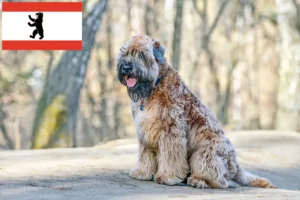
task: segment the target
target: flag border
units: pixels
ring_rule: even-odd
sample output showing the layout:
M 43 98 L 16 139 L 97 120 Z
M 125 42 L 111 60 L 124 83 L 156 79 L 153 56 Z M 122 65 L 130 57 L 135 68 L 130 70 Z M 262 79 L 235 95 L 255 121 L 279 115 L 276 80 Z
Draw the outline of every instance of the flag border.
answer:
M 82 12 L 82 2 L 2 2 L 2 12 Z
M 43 40 L 39 41 L 21 40 L 3 40 L 2 43 L 2 50 L 82 50 L 82 40 L 67 40 L 69 41 L 63 40 Z

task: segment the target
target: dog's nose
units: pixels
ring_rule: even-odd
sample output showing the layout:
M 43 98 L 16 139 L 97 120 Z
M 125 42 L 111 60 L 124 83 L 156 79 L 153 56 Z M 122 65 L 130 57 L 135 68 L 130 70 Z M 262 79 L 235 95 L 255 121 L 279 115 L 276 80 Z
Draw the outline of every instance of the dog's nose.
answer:
M 131 72 L 133 68 L 132 65 L 128 64 L 124 64 L 123 67 L 124 72 L 127 73 Z

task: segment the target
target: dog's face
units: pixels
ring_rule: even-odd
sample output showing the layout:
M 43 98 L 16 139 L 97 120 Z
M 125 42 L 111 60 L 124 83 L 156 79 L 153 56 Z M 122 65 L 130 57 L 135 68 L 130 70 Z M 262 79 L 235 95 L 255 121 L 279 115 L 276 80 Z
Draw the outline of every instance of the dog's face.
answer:
M 153 55 L 153 48 L 154 40 L 147 36 L 137 36 L 134 37 L 122 46 L 118 54 L 117 61 L 117 76 L 119 80 L 123 85 L 127 87 L 128 94 L 133 101 L 136 102 L 141 99 L 148 96 L 153 88 L 155 82 L 158 77 L 158 73 L 159 69 L 157 64 Z

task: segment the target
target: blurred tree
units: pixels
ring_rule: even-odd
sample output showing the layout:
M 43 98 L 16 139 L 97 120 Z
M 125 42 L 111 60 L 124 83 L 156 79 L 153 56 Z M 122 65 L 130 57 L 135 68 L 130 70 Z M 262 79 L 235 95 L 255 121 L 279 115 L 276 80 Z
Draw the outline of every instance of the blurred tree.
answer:
M 279 94 L 278 99 L 279 103 L 278 118 L 278 124 L 283 124 L 287 125 L 283 128 L 291 128 L 300 132 L 300 4 L 298 0 L 276 0 L 277 8 L 278 12 L 277 19 L 279 27 L 281 38 L 281 43 L 280 60 L 281 58 Z
M 261 92 L 259 75 L 260 69 L 260 57 L 258 54 L 258 44 L 257 23 L 258 25 L 257 16 L 257 5 L 255 0 L 248 0 L 246 1 L 240 1 L 239 6 L 240 7 L 239 18 L 245 23 L 239 28 L 243 29 L 241 31 L 246 42 L 245 55 L 247 56 L 242 60 L 246 60 L 247 64 L 243 72 L 244 80 L 243 78 L 242 83 L 243 90 L 241 95 L 242 101 L 242 119 L 243 117 L 242 126 L 245 129 L 260 129 L 260 98 Z
M 215 58 L 213 50 L 210 44 L 212 36 L 220 20 L 229 1 L 226 0 L 220 1 L 220 6 L 215 16 L 211 25 L 208 24 L 208 16 L 207 14 L 208 0 L 193 0 L 194 7 L 200 18 L 202 23 L 200 27 L 201 27 L 201 36 L 200 43 L 196 51 L 196 59 L 194 60 L 193 67 L 189 74 L 189 80 L 192 80 L 196 70 L 199 65 L 199 61 L 201 52 L 204 51 L 206 56 L 207 56 L 209 69 L 211 73 L 210 74 L 212 77 L 212 83 L 215 89 L 216 94 L 217 116 L 218 120 L 220 120 L 222 124 L 226 124 L 228 119 L 228 112 L 225 108 L 229 103 L 229 96 L 231 88 L 231 84 L 229 81 L 228 83 L 225 94 L 222 94 L 221 88 L 220 81 L 218 77 L 217 67 L 215 63 Z M 228 76 L 229 76 L 228 80 L 230 79 L 233 72 L 234 66 L 229 71 Z M 201 6 L 198 4 L 202 3 Z
M 117 76 L 115 74 L 115 64 L 114 43 L 114 36 L 112 28 L 114 16 L 113 13 L 113 5 L 110 3 L 108 7 L 109 8 L 107 18 L 106 28 L 107 46 L 106 51 L 107 49 L 107 54 L 108 60 L 107 62 L 108 76 L 111 80 L 111 84 L 105 84 L 108 89 L 107 91 L 111 94 L 106 96 L 105 94 L 106 98 L 109 96 L 111 101 L 111 116 L 109 120 L 111 123 L 110 134 L 111 132 L 109 139 L 118 139 L 119 137 L 121 123 L 120 118 L 120 102 L 118 97 L 116 93 L 111 91 L 116 91 L 118 86 L 120 86 L 118 82 Z M 103 129 L 103 133 L 107 133 L 104 131 Z
M 49 75 L 49 80 L 45 86 L 37 108 L 33 127 L 32 148 L 43 148 L 55 146 L 59 138 L 64 138 L 67 146 L 76 146 L 76 123 L 79 97 L 81 88 L 85 77 L 87 65 L 89 60 L 92 47 L 95 39 L 95 35 L 99 28 L 101 23 L 103 14 L 106 8 L 107 0 L 99 0 L 83 21 L 83 47 L 82 51 L 69 51 L 65 52 L 58 64 Z
M 172 65 L 178 72 L 179 70 L 179 66 L 181 47 L 182 26 L 183 16 L 183 7 L 184 1 L 182 0 L 176 0 L 176 13 L 174 23 L 173 41 L 172 44 Z
M 165 0 L 147 0 L 146 2 L 145 0 L 144 16 L 144 20 L 145 34 L 148 35 L 153 38 L 158 38 L 159 36 L 160 28 L 159 21 L 161 17 L 161 13 L 164 1 Z
M 272 0 L 197 0 L 186 1 L 166 0 L 110 0 L 105 12 L 101 29 L 97 32 L 95 42 L 90 54 L 84 55 L 86 51 L 70 53 L 62 51 L 0 51 L 0 148 L 10 149 L 19 148 L 30 148 L 32 141 L 33 111 L 38 106 L 35 124 L 39 136 L 35 141 L 42 141 L 39 148 L 65 145 L 62 136 L 68 136 L 69 146 L 90 146 L 109 140 L 131 136 L 135 133 L 130 112 L 126 88 L 121 86 L 116 79 L 115 62 L 115 52 L 131 35 L 145 33 L 159 40 L 167 49 L 166 58 L 172 62 L 173 45 L 180 48 L 180 62 L 186 66 L 179 71 L 189 86 L 216 115 L 220 122 L 225 125 L 225 129 L 272 129 L 277 128 L 294 129 L 299 118 L 299 80 L 297 58 L 299 46 L 298 37 L 295 33 L 299 34 L 299 0 L 278 1 Z M 181 41 L 173 43 L 174 35 L 179 33 L 175 29 L 178 3 L 182 3 Z M 83 19 L 88 16 L 98 0 L 83 0 Z M 84 34 L 85 47 L 89 46 L 92 36 Z M 92 19 L 89 24 L 90 30 L 96 27 Z M 276 21 L 283 17 L 280 28 Z M 281 14 L 277 18 L 276 3 Z M 43 91 L 42 101 L 37 99 Z M 76 113 L 78 102 L 81 111 Z M 44 88 L 39 89 L 39 83 L 43 83 Z M 280 33 L 283 40 L 277 40 Z M 281 101 L 279 110 L 277 98 Z M 281 63 L 279 80 L 279 69 L 280 59 Z M 76 128 L 76 132 L 68 131 Z M 282 51 L 277 51 L 280 45 Z M 52 1 L 50 0 L 35 0 L 39 1 Z M 280 93 L 277 92 L 280 84 Z M 84 85 L 80 86 L 82 79 Z
M 151 28 L 151 22 L 154 22 L 155 21 L 155 17 L 154 12 L 155 12 L 153 8 L 153 5 L 151 5 L 153 2 L 149 0 L 148 2 L 148 0 L 146 1 L 145 2 L 144 14 L 144 18 L 145 34 L 151 36 L 152 36 L 152 31 L 154 30 L 152 26 Z
M 277 42 L 278 38 L 278 28 L 276 18 L 276 6 L 275 1 L 263 0 L 259 1 L 250 1 L 250 8 L 252 8 L 252 20 L 248 23 L 248 27 L 243 31 L 242 36 L 244 38 L 248 31 L 252 39 L 252 55 L 252 60 L 249 69 L 244 73 L 248 74 L 247 79 L 252 76 L 250 83 L 245 84 L 246 88 L 252 88 L 246 90 L 250 96 L 244 104 L 245 116 L 243 116 L 243 121 L 247 121 L 242 128 L 249 129 L 257 129 L 257 128 L 270 130 L 276 128 L 276 114 L 278 107 L 277 101 L 279 77 L 279 53 L 276 48 L 278 46 Z
M 99 76 L 101 92 L 100 95 L 100 118 L 101 126 L 99 130 L 102 137 L 102 141 L 114 139 L 118 139 L 118 132 L 114 129 L 114 125 L 119 122 L 115 120 L 114 107 L 119 106 L 115 103 L 113 103 L 117 98 L 113 96 L 113 91 L 115 91 L 115 87 L 117 82 L 115 74 L 114 75 L 115 70 L 113 48 L 113 39 L 114 41 L 112 29 L 113 13 L 113 5 L 109 3 L 107 8 L 106 21 L 106 30 L 105 28 L 106 36 L 106 46 L 103 48 L 106 52 L 106 65 L 102 64 L 102 62 L 99 52 L 98 55 L 99 55 L 97 59 L 99 64 Z M 117 111 L 116 116 L 120 115 L 119 114 L 117 109 Z M 117 124 L 116 127 L 120 126 L 120 124 Z M 100 51 L 100 47 L 96 50 Z
M 114 44 L 116 40 L 113 21 L 120 15 L 114 12 L 114 6 L 111 0 L 107 5 L 105 18 L 103 19 L 105 28 L 102 33 L 99 33 L 96 42 L 94 50 L 95 64 L 88 69 L 94 73 L 88 72 L 84 90 L 85 90 L 87 96 L 83 96 L 90 104 L 88 114 L 89 115 L 82 118 L 80 123 L 87 128 L 83 131 L 92 137 L 84 141 L 85 144 L 90 145 L 96 144 L 99 142 L 104 142 L 122 137 L 122 129 L 120 128 L 122 125 L 121 118 L 122 114 L 120 109 L 121 107 L 118 91 L 120 86 L 115 74 L 116 70 L 115 65 Z M 93 78 L 90 78 L 92 74 Z
M 127 11 L 126 14 L 127 12 L 126 18 L 127 16 L 127 37 L 128 39 L 131 35 L 132 29 L 132 21 L 131 17 L 132 7 L 132 0 L 126 0 Z
M 4 120 L 5 119 L 7 114 L 3 109 L 3 105 L 1 103 L 0 105 L 0 130 L 3 135 L 4 139 L 5 139 L 5 143 L 6 143 L 9 149 L 13 149 L 13 142 L 11 138 L 9 137 L 7 129 L 5 125 Z
M 229 112 L 231 99 L 232 95 L 233 79 L 233 74 L 240 60 L 241 49 L 242 45 L 241 44 L 240 37 L 237 37 L 237 28 L 236 24 L 238 17 L 238 4 L 240 3 L 236 0 L 231 2 L 230 10 L 229 8 L 228 11 L 229 15 L 225 17 L 229 17 L 222 21 L 228 20 L 228 23 L 222 23 L 223 26 L 225 26 L 225 37 L 228 42 L 228 49 L 224 52 L 226 52 L 224 60 L 224 64 L 226 68 L 226 72 L 224 74 L 226 79 L 225 88 L 221 94 L 221 98 L 218 113 L 218 119 L 226 126 L 229 122 Z
M 16 142 L 13 134 L 11 134 L 10 129 L 7 123 L 9 116 L 9 111 L 4 107 L 14 104 L 17 99 L 20 101 L 19 96 L 15 94 L 26 93 L 26 95 L 22 96 L 24 100 L 28 94 L 28 98 L 29 97 L 34 99 L 33 91 L 27 83 L 32 74 L 32 70 L 26 71 L 28 70 L 23 70 L 24 66 L 23 63 L 25 63 L 27 58 L 31 53 L 31 51 L 2 51 L 0 54 L 0 131 L 1 135 L 4 140 L 3 143 L 6 148 L 12 149 L 16 146 Z

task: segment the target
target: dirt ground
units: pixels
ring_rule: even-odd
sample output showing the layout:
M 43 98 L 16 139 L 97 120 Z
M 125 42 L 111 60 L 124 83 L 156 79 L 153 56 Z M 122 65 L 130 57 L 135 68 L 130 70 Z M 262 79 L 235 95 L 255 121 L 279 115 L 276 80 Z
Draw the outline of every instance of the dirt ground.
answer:
M 174 200 L 185 199 L 218 200 L 249 200 L 258 199 L 263 200 L 267 199 L 276 200 L 300 200 L 300 134 L 285 132 L 252 131 L 250 132 L 235 132 L 227 134 L 236 148 L 239 156 L 239 160 L 243 167 L 252 172 L 269 179 L 281 189 L 262 189 L 247 187 L 240 187 L 233 183 L 234 188 L 223 190 L 197 189 L 186 186 L 166 186 L 157 184 L 151 181 L 140 181 L 129 178 L 128 173 L 129 169 L 135 165 L 137 154 L 137 147 L 136 140 L 131 139 L 114 141 L 109 143 L 98 145 L 92 148 L 62 149 L 11 151 L 0 151 L 0 200 L 35 200 L 94 199 L 100 200 L 113 199 L 127 200 L 131 199 L 138 200 L 151 200 L 170 199 Z

